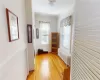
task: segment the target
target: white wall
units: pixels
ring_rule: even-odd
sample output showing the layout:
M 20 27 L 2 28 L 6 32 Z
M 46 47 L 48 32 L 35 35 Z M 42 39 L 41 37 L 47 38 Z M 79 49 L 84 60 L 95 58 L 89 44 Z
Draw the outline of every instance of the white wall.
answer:
M 26 27 L 25 29 L 26 24 L 25 9 L 25 0 L 0 0 L 0 80 L 26 80 L 27 75 L 27 71 L 26 54 L 27 56 L 26 51 L 27 53 L 26 49 L 27 47 L 26 38 Z M 12 42 L 9 42 L 8 35 L 8 30 L 6 18 L 6 13 L 5 8 L 8 8 L 9 9 L 17 15 L 19 19 L 19 31 L 20 39 Z
M 100 80 L 100 0 L 76 0 L 75 15 L 75 29 L 74 46 L 72 58 L 72 80 Z
M 34 12 L 32 10 L 32 0 L 26 0 L 26 20 L 27 20 L 26 24 L 31 24 L 33 29 L 34 29 L 34 13 L 33 15 Z M 29 67 L 29 71 L 34 70 L 34 38 L 32 43 L 28 43 L 27 48 L 28 46 L 28 59 Z
M 56 16 L 51 15 L 47 14 L 42 14 L 36 13 L 35 16 L 35 22 L 36 24 L 35 25 L 38 29 L 39 25 L 39 21 L 48 22 L 50 22 L 51 32 L 57 32 L 58 21 L 58 17 Z
M 50 22 L 50 31 L 53 32 L 57 32 L 58 21 L 58 17 L 56 16 L 45 14 L 47 15 L 36 13 L 35 16 L 35 27 L 37 28 L 41 27 L 39 25 L 39 21 L 48 22 Z M 37 39 L 36 40 L 36 53 L 38 48 L 45 50 L 43 51 L 48 51 L 48 49 L 50 53 L 50 44 L 48 45 L 42 45 L 40 39 L 41 38 Z

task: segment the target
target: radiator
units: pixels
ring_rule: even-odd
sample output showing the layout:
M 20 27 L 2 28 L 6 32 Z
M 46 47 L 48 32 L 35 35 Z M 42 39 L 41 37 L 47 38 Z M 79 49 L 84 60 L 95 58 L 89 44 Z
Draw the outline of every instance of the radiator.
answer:
M 65 64 L 70 66 L 71 62 L 71 56 L 68 52 L 67 50 L 64 50 L 60 48 L 58 50 L 58 54 L 61 59 L 65 62 Z

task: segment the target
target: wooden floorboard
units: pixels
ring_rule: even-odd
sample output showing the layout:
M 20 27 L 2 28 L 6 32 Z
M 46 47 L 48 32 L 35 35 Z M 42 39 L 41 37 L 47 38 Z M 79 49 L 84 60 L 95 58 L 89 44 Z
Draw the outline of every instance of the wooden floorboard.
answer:
M 70 80 L 70 67 L 65 65 L 65 64 L 57 55 L 50 53 L 49 54 L 45 54 L 37 55 L 35 58 L 35 71 L 30 73 L 27 80 Z

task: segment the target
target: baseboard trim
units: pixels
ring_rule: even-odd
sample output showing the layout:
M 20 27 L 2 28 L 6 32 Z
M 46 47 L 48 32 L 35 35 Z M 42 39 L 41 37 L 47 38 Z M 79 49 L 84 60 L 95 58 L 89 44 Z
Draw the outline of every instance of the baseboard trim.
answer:
M 34 71 L 35 70 L 30 70 L 28 75 L 27 76 L 26 80 L 28 80 L 28 79 Z

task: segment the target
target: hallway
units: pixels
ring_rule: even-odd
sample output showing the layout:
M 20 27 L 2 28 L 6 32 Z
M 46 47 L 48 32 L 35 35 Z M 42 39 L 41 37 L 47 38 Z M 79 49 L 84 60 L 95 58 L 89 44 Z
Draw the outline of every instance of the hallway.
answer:
M 100 80 L 100 0 L 0 0 L 0 80 Z
M 47 54 L 37 55 L 35 59 L 35 71 L 30 73 L 29 77 L 28 75 L 28 80 L 71 80 L 69 79 L 70 75 L 70 71 L 69 67 L 67 67 L 63 61 L 57 56 L 51 53 Z

